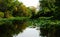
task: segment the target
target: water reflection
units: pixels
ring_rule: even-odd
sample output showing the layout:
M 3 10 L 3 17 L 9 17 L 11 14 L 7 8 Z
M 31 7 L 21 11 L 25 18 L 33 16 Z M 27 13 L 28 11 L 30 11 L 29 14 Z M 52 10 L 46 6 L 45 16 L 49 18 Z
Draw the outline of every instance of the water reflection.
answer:
M 60 26 L 56 26 L 52 25 L 49 29 L 47 28 L 42 28 L 44 27 L 40 28 L 40 33 L 41 31 L 40 35 L 44 37 L 60 37 Z
M 13 37 L 39 37 L 39 30 L 36 30 L 36 28 L 26 28 L 23 33 L 21 33 L 16 36 Z
M 13 37 L 13 35 L 15 35 L 16 33 L 16 35 L 24 30 L 27 26 L 26 22 L 24 21 L 20 21 L 16 20 L 11 23 L 9 22 L 10 23 L 5 23 L 2 25 L 0 25 L 0 37 Z
M 33 28 L 26 28 L 27 26 L 27 22 L 25 20 L 21 21 L 23 20 L 17 21 L 19 20 L 14 20 L 13 22 L 5 23 L 1 25 L 0 26 L 0 37 L 47 37 L 45 35 L 49 34 L 46 32 L 48 31 L 44 29 L 40 29 L 40 30 L 42 34 L 41 35 L 43 36 L 39 36 L 40 32 L 39 33 L 39 27 L 37 27 L 38 29 L 35 28 L 35 26 L 31 27 Z M 24 33 L 21 33 L 22 32 Z M 14 35 L 16 36 L 13 36 Z

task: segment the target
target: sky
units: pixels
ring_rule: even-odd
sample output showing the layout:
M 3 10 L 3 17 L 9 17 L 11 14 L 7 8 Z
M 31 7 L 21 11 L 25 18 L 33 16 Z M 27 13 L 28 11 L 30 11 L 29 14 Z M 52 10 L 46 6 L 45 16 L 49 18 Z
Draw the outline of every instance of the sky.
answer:
M 28 7 L 31 6 L 33 6 L 37 8 L 39 5 L 39 0 L 18 0 Z

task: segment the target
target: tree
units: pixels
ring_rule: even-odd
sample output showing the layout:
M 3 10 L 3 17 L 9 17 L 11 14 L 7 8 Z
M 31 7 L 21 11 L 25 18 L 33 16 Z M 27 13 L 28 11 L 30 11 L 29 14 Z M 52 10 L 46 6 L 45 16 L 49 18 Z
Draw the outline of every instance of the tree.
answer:
M 53 16 L 53 15 L 55 12 L 56 7 L 55 4 L 55 0 L 41 0 L 40 3 L 40 11 L 39 12 L 40 16 L 45 16 L 45 18 L 48 14 L 48 17 Z
M 17 16 L 15 17 L 19 16 L 18 17 L 22 16 L 27 17 L 25 16 L 30 17 L 31 15 L 31 13 L 29 9 L 24 5 L 22 4 L 24 3 L 22 3 L 17 0 L 2 0 L 4 1 L 0 0 L 0 11 L 3 12 L 4 12 L 4 18 L 7 18 L 13 16 L 13 17 Z
M 36 18 L 36 8 L 33 6 L 29 7 L 30 10 L 32 15 L 31 14 L 31 18 Z
M 10 10 L 14 7 L 11 6 L 14 4 L 11 4 L 15 1 L 13 0 L 0 0 L 0 11 L 3 12 L 4 12 L 4 18 L 8 18 L 6 17 L 6 13 L 8 16 L 10 14 L 12 10 Z M 6 11 L 10 11 L 10 13 L 8 12 Z
M 19 3 L 18 5 L 14 6 L 13 16 L 20 16 L 18 17 L 22 16 L 27 17 L 25 16 L 30 16 L 32 14 L 28 11 L 30 10 L 24 5 L 22 4 L 24 3 Z
M 43 30 L 43 31 L 47 29 L 47 33 L 48 35 L 44 34 L 44 36 L 47 36 L 47 37 L 59 37 L 60 35 L 59 34 L 60 33 L 60 22 L 59 21 L 60 21 L 60 5 L 59 4 L 60 4 L 60 0 L 42 0 L 40 1 L 40 10 L 39 13 L 40 13 L 40 18 L 42 15 L 43 17 L 47 17 L 48 16 L 48 17 L 54 16 L 52 17 L 52 20 L 51 19 L 49 19 L 50 21 L 49 24 L 47 23 L 47 25 L 46 24 L 44 24 L 45 22 L 43 24 L 42 27 L 40 26 L 41 28 L 44 28 L 40 30 Z M 55 23 L 52 22 L 52 20 L 53 20 Z M 56 21 L 56 20 L 59 20 L 59 21 Z M 47 25 L 50 25 L 50 26 L 47 26 Z M 46 26 L 46 29 L 45 29 L 45 26 Z M 51 25 L 51 23 L 53 24 Z M 44 33 L 46 33 L 45 31 Z M 59 22 L 59 25 L 58 22 Z M 42 22 L 40 21 L 40 22 Z M 49 28 L 49 27 L 51 27 Z M 45 20 L 46 20 L 46 19 Z M 47 22 L 47 21 L 46 21 Z M 56 21 L 56 22 L 55 21 Z M 45 25 L 45 26 L 44 26 Z M 43 33 L 43 32 L 42 33 Z
M 45 18 L 48 14 L 48 17 L 53 16 L 53 19 L 60 19 L 60 15 L 59 17 L 60 13 L 60 8 L 59 10 L 60 6 L 59 3 L 60 5 L 60 1 L 58 0 L 41 0 L 40 3 L 40 10 L 38 14 L 40 16 L 44 16 Z
M 60 5 L 60 0 L 55 0 L 55 4 L 56 8 L 54 15 L 54 19 L 55 18 L 60 20 L 60 7 L 59 3 Z

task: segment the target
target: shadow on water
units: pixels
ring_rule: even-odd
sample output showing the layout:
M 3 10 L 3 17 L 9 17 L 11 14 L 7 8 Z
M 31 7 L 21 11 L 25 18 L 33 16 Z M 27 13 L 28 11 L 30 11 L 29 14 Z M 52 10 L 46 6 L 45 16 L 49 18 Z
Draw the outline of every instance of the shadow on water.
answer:
M 51 25 L 50 28 L 40 28 L 40 33 L 41 31 L 40 35 L 43 37 L 60 37 L 60 25 L 56 25 L 55 27 L 55 25 Z
M 9 21 L 9 23 L 7 22 L 1 25 L 0 26 L 0 37 L 13 37 L 13 35 L 15 35 L 16 33 L 16 35 L 21 32 L 23 32 L 23 31 L 27 26 L 26 21 L 20 21 L 16 20 L 10 23 Z

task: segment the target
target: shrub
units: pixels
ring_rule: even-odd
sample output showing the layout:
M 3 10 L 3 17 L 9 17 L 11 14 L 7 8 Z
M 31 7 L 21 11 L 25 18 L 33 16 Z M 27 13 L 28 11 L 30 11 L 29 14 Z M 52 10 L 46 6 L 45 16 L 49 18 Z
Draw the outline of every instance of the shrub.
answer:
M 4 13 L 2 12 L 0 12 L 0 18 L 4 17 Z

